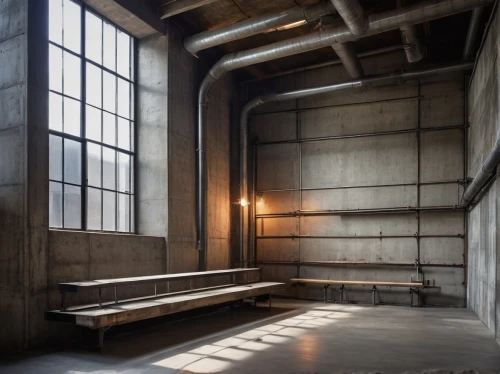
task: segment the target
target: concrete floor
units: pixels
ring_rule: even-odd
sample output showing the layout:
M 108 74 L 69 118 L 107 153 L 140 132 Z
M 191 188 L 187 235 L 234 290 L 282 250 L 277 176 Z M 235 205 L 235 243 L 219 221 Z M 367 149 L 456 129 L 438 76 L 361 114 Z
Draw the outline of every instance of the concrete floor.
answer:
M 163 373 L 286 373 L 379 372 L 485 372 L 500 373 L 500 349 L 490 332 L 473 313 L 465 309 L 425 308 L 344 305 L 275 300 L 272 314 L 264 308 L 242 307 L 237 309 L 232 319 L 228 310 L 169 324 L 158 325 L 106 338 L 106 351 L 102 354 L 81 350 L 44 352 L 16 358 L 9 363 L 0 364 L 0 373 Z

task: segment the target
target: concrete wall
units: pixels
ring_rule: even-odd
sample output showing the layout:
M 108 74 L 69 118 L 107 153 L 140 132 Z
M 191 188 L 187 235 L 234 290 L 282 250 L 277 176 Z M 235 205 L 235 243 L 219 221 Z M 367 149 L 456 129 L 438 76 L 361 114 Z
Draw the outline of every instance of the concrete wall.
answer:
M 139 235 L 109 234 L 56 230 L 48 230 L 48 65 L 48 0 L 7 0 L 0 3 L 0 205 L 0 347 L 4 353 L 30 347 L 42 346 L 50 340 L 60 340 L 63 336 L 72 337 L 73 330 L 67 326 L 44 322 L 44 311 L 61 305 L 56 283 L 72 281 L 147 275 L 198 270 L 195 229 L 195 153 L 196 93 L 201 70 L 207 68 L 182 50 L 183 32 L 176 26 L 170 23 L 167 36 L 156 35 L 139 41 L 137 107 L 137 231 Z M 215 87 L 210 98 L 213 103 L 210 108 L 208 136 L 209 193 L 210 199 L 208 265 L 211 270 L 229 267 L 230 240 L 229 199 L 229 134 L 233 83 L 229 76 Z M 126 298 L 153 293 L 151 286 L 138 286 L 119 289 L 119 298 Z M 95 295 L 83 294 L 70 297 L 70 304 L 95 302 Z M 184 286 L 179 282 L 170 282 L 170 292 Z M 167 292 L 166 286 L 158 285 L 158 292 Z M 111 299 L 112 295 L 107 291 L 103 297 Z
M 257 214 L 279 214 L 301 210 L 349 210 L 382 208 L 455 206 L 463 191 L 457 180 L 464 178 L 464 129 L 427 131 L 380 136 L 272 144 L 257 146 L 257 191 L 262 192 L 262 202 L 257 207 Z M 304 217 L 257 218 L 256 257 L 263 269 L 263 278 L 288 282 L 289 277 L 358 280 L 407 281 L 416 276 L 414 267 L 394 266 L 394 264 L 412 264 L 416 258 L 422 263 L 425 279 L 441 288 L 423 291 L 421 301 L 427 305 L 465 305 L 464 270 L 464 216 L 462 211 L 442 211 L 405 214 L 344 215 Z M 447 126 L 464 126 L 463 74 L 424 81 L 343 91 L 263 106 L 251 117 L 252 137 L 259 137 L 260 143 L 420 128 L 426 129 Z M 350 79 L 342 66 L 335 66 L 300 73 L 251 84 L 248 88 L 250 99 L 258 94 L 327 84 Z M 378 74 L 397 69 L 406 62 L 403 52 L 361 60 L 366 74 Z M 389 263 L 386 267 L 368 266 L 319 266 L 273 263 L 271 262 L 296 262 L 335 261 Z M 379 288 L 378 297 L 381 302 L 408 303 L 408 290 Z M 371 301 L 370 287 L 347 288 L 350 301 Z M 300 297 L 322 299 L 323 287 L 300 288 Z M 289 285 L 286 294 L 295 296 L 295 288 Z M 331 297 L 338 299 L 338 292 L 332 290 Z
M 174 23 L 169 22 L 167 36 L 156 35 L 142 40 L 139 46 L 139 72 L 138 113 L 139 117 L 138 152 L 138 182 L 139 186 L 138 229 L 139 234 L 163 236 L 167 238 L 169 272 L 198 271 L 199 253 L 196 248 L 196 133 L 197 89 L 206 67 L 183 50 L 182 43 L 184 31 Z M 208 269 L 223 269 L 229 266 L 230 237 L 229 200 L 229 133 L 233 84 L 230 75 L 213 87 L 209 97 L 207 152 L 208 172 L 208 194 L 210 204 L 208 208 Z
M 472 207 L 468 216 L 469 233 L 468 244 L 469 277 L 468 288 L 468 305 L 490 329 L 495 332 L 497 340 L 500 341 L 500 231 L 498 227 L 500 222 L 500 183 L 497 176 L 487 193 L 482 197 L 478 204 Z M 468 118 L 470 126 L 469 137 L 469 144 L 468 175 L 472 177 L 476 176 L 500 134 L 500 71 L 499 67 L 500 37 L 500 13 L 498 7 L 481 51 L 474 74 L 471 80 L 468 96 Z

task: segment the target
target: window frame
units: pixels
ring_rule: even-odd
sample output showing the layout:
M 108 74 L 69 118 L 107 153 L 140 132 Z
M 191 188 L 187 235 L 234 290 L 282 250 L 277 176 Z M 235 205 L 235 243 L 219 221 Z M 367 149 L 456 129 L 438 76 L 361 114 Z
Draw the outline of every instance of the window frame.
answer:
M 78 101 L 80 106 L 80 132 L 79 136 L 74 135 L 64 132 L 64 124 L 61 131 L 51 129 L 49 124 L 49 138 L 55 136 L 61 139 L 61 180 L 52 179 L 49 174 L 48 182 L 62 185 L 61 200 L 61 226 L 49 226 L 50 229 L 125 234 L 136 234 L 136 217 L 137 175 L 136 171 L 137 149 L 137 126 L 136 122 L 137 92 L 137 38 L 97 11 L 80 0 L 64 0 L 70 1 L 80 6 L 80 54 L 60 44 L 48 39 L 48 47 L 53 46 L 60 49 L 61 54 L 68 53 L 80 60 L 80 99 L 70 96 L 63 92 L 56 91 L 48 87 L 48 98 L 51 94 L 60 96 L 63 102 L 65 98 Z M 129 78 L 118 73 L 117 32 L 115 32 L 115 72 L 104 65 L 104 22 L 112 25 L 116 30 L 124 33 L 130 37 L 130 55 Z M 103 78 L 105 72 L 111 74 L 115 79 L 115 106 L 118 107 L 118 79 L 121 79 L 132 86 L 129 93 L 130 119 L 119 115 L 117 108 L 114 113 L 104 109 L 103 105 L 104 97 L 104 85 Z M 97 17 L 103 22 L 101 34 L 101 64 L 89 59 L 86 54 L 86 15 L 87 11 Z M 80 188 L 81 200 L 80 208 L 81 214 L 81 228 L 72 228 L 64 227 L 64 192 L 65 184 Z M 65 181 L 64 146 L 64 140 L 77 141 L 81 147 L 80 155 L 81 159 L 80 177 L 81 185 Z M 86 102 L 86 81 L 87 63 L 101 70 L 101 108 Z M 87 145 L 91 143 L 101 147 L 101 186 L 97 187 L 88 185 Z M 101 229 L 88 229 L 87 215 L 88 205 L 88 188 L 101 191 Z M 87 106 L 101 111 L 101 142 L 86 137 L 86 112 Z M 103 176 L 103 147 L 113 150 L 115 154 L 115 189 L 105 188 Z M 115 230 L 104 230 L 104 195 L 105 191 L 115 193 Z M 124 192 L 119 190 L 118 173 L 118 164 L 119 152 L 130 156 L 129 175 L 129 183 L 130 191 Z M 120 193 L 129 197 L 129 214 L 128 231 L 120 231 L 118 223 Z M 104 143 L 104 125 L 103 116 L 104 112 L 115 116 L 115 146 Z M 120 148 L 118 142 L 118 122 L 120 118 L 129 122 L 129 150 Z M 61 67 L 62 83 L 64 88 L 64 62 Z M 62 43 L 64 44 L 64 25 L 61 30 L 63 37 Z M 64 106 L 63 104 L 62 118 L 64 118 Z

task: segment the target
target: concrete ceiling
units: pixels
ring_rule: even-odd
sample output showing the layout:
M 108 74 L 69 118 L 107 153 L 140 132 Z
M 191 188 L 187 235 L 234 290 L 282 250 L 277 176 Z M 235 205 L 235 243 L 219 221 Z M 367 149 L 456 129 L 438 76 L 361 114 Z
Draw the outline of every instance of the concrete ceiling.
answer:
M 190 35 L 206 30 L 219 28 L 228 25 L 253 17 L 286 9 L 298 5 L 316 4 L 319 0 L 218 0 L 211 3 L 171 17 L 175 21 L 183 25 Z M 420 26 L 428 52 L 428 56 L 421 64 L 444 62 L 460 58 L 465 40 L 470 16 L 469 12 L 426 23 Z M 335 53 L 330 47 L 261 64 L 247 68 L 237 72 L 237 78 L 242 79 L 264 76 L 285 70 L 297 68 L 310 64 L 325 62 L 337 58 Z M 292 29 L 261 34 L 222 45 L 208 51 L 200 51 L 199 56 L 203 58 L 204 54 L 211 53 L 221 56 L 227 53 L 241 51 L 282 40 L 310 33 L 319 27 L 318 23 L 311 23 L 306 25 Z M 363 38 L 353 44 L 357 53 L 392 45 L 402 44 L 398 30 Z M 417 2 L 416 0 L 359 0 L 366 14 L 376 13 Z M 322 19 L 323 24 L 339 22 L 339 15 L 333 14 Z M 166 0 L 151 0 L 159 8 Z

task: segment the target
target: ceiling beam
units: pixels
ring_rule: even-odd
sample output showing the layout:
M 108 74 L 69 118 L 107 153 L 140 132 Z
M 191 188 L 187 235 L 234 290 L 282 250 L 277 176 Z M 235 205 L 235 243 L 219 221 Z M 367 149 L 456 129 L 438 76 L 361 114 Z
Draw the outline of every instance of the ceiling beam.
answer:
M 151 6 L 150 2 L 145 0 L 82 0 L 88 5 L 99 13 L 127 31 L 137 38 L 142 38 L 159 32 L 165 34 L 165 24 L 159 17 L 155 8 Z
M 177 0 L 165 4 L 161 6 L 161 18 L 164 19 L 199 7 L 213 3 L 218 0 Z

